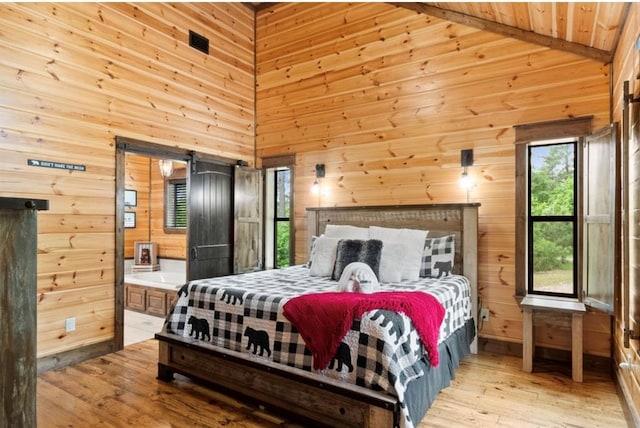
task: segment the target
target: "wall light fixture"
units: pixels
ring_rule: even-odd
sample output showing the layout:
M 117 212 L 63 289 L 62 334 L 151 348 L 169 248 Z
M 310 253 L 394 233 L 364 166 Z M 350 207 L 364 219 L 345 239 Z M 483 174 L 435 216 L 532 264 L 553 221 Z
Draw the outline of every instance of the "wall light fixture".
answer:
M 319 189 L 320 185 L 318 179 L 321 178 L 325 177 L 325 165 L 323 164 L 316 164 L 315 167 L 315 177 L 314 181 L 312 185 L 312 192 L 315 194 L 319 193 Z
M 473 165 L 473 149 L 467 149 L 461 151 L 461 165 L 463 169 L 460 180 L 460 185 L 467 193 L 467 203 L 469 200 L 469 192 L 474 186 L 473 179 L 469 176 L 468 171 L 468 167 Z

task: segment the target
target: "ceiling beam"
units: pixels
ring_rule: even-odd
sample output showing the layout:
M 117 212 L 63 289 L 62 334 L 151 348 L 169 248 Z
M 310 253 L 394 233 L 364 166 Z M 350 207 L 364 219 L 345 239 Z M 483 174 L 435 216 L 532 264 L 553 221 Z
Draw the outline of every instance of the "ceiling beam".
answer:
M 626 3 L 621 15 L 622 18 L 616 32 L 614 40 L 612 44 L 611 55 L 612 53 L 612 58 L 615 57 L 621 36 L 626 24 L 627 18 L 628 18 L 631 6 L 631 2 Z
M 580 44 L 559 39 L 495 22 L 454 11 L 434 6 L 426 3 L 402 2 L 389 2 L 389 4 L 408 9 L 420 13 L 432 16 L 494 33 L 550 48 L 564 51 L 591 59 L 606 64 L 611 62 L 613 57 L 612 53 Z
M 252 2 L 254 3 L 250 3 L 255 11 L 258 12 L 271 6 L 278 3 L 274 2 Z

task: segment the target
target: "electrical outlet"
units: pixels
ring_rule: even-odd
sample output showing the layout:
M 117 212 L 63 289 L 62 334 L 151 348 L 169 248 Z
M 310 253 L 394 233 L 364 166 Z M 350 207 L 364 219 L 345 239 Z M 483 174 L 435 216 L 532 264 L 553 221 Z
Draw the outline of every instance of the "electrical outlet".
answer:
M 488 321 L 490 313 L 489 308 L 481 308 L 481 314 L 480 312 L 481 320 L 484 321 Z
M 71 317 L 73 318 L 69 318 L 65 319 L 65 330 L 67 333 L 75 331 L 76 326 L 75 323 L 75 317 Z

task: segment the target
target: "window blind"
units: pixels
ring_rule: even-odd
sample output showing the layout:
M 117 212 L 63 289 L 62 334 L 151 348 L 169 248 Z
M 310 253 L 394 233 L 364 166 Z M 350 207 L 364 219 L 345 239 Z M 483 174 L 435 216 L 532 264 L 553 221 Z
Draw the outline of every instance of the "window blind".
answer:
M 166 215 L 165 221 L 166 227 L 173 228 L 186 228 L 187 222 L 187 191 L 186 180 L 170 180 L 167 186 L 167 192 Z

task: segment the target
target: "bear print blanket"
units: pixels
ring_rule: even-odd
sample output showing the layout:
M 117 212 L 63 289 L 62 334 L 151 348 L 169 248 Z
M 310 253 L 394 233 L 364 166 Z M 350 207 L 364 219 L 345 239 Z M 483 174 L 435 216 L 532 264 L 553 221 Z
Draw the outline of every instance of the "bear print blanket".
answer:
M 308 268 L 299 265 L 295 267 L 193 281 L 181 288 L 174 306 L 165 321 L 164 332 L 183 336 L 188 341 L 200 341 L 240 352 L 248 353 L 275 363 L 283 364 L 361 386 L 383 391 L 398 398 L 404 415 L 405 427 L 414 426 L 406 403 L 413 398 L 404 394 L 410 381 L 423 376 L 422 361 L 429 361 L 430 353 L 410 317 L 402 313 L 381 309 L 370 310 L 347 322 L 348 327 L 328 365 L 315 371 L 313 357 L 299 332 L 283 314 L 285 304 L 300 295 L 316 293 L 335 292 L 336 282 L 325 278 L 310 276 Z M 406 281 L 395 284 L 384 284 L 384 291 L 427 292 L 436 299 L 444 309 L 444 317 L 438 333 L 438 342 L 442 341 L 455 331 L 463 327 L 471 317 L 470 290 L 468 280 L 460 276 L 452 275 L 440 280 L 424 278 L 419 281 Z M 330 324 L 329 319 L 325 324 L 319 319 L 318 329 Z M 339 293 L 346 296 L 354 293 Z

